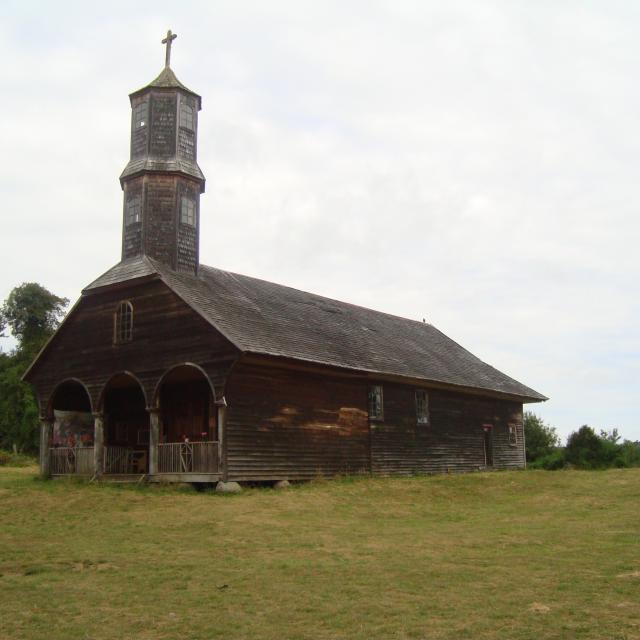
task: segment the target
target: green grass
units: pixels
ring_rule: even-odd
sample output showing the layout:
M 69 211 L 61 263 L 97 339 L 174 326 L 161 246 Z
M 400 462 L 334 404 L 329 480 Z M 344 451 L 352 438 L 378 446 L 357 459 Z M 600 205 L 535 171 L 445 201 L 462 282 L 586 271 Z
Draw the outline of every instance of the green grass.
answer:
M 283 492 L 259 489 L 224 496 L 175 487 L 120 487 L 64 481 L 44 482 L 34 479 L 35 469 L 0 469 L 0 638 L 5 639 L 266 639 L 474 638 L 587 638 L 640 639 L 640 469 L 593 472 L 519 472 L 391 479 L 352 478 L 302 485 Z

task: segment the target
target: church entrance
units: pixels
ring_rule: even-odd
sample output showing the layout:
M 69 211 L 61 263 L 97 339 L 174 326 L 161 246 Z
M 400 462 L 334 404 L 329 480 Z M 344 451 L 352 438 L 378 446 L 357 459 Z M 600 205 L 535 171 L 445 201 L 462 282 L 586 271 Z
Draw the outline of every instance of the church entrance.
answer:
M 208 379 L 200 369 L 191 365 L 181 365 L 171 370 L 163 379 L 159 389 L 160 429 L 158 451 L 158 473 L 186 473 L 209 474 L 218 472 L 218 444 L 217 409 Z
M 148 474 L 149 456 L 149 417 L 143 392 L 138 382 L 133 376 L 123 373 L 115 376 L 110 380 L 104 393 L 104 450 L 103 473 L 108 474 Z

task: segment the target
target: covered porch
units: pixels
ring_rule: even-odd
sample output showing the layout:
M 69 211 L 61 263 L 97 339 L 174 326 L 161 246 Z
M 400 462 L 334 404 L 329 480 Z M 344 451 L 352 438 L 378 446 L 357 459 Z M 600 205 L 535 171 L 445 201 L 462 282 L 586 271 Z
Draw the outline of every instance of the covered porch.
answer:
M 47 416 L 41 422 L 41 469 L 44 476 L 83 476 L 89 478 L 126 482 L 131 481 L 209 483 L 221 479 L 221 451 L 220 426 L 224 418 L 224 407 L 216 404 L 213 390 L 205 373 L 197 365 L 184 364 L 172 368 L 164 374 L 158 383 L 149 407 L 143 385 L 132 373 L 124 372 L 114 375 L 105 385 L 97 403 L 98 411 L 93 412 L 91 398 L 81 381 L 66 381 L 54 392 Z

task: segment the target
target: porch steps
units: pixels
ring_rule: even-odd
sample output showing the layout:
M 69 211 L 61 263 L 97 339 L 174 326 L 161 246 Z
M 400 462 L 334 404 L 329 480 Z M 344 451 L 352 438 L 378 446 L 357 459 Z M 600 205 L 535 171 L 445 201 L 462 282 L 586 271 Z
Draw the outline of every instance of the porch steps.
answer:
M 101 483 L 118 484 L 129 484 L 136 483 L 140 484 L 147 481 L 147 477 L 146 474 L 104 474 L 97 480 Z

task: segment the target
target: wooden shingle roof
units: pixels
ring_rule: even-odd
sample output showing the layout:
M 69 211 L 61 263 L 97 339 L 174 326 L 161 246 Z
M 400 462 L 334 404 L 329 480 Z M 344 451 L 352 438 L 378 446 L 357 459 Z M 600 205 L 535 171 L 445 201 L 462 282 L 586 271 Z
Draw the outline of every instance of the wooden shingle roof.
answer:
M 125 281 L 133 281 L 145 277 L 156 276 L 233 343 L 242 352 L 293 359 L 370 373 L 416 379 L 517 397 L 529 402 L 544 401 L 546 397 L 482 361 L 430 324 L 411 320 L 324 297 L 267 281 L 200 265 L 198 276 L 174 271 L 146 257 L 140 257 L 117 264 L 83 290 L 85 294 Z

